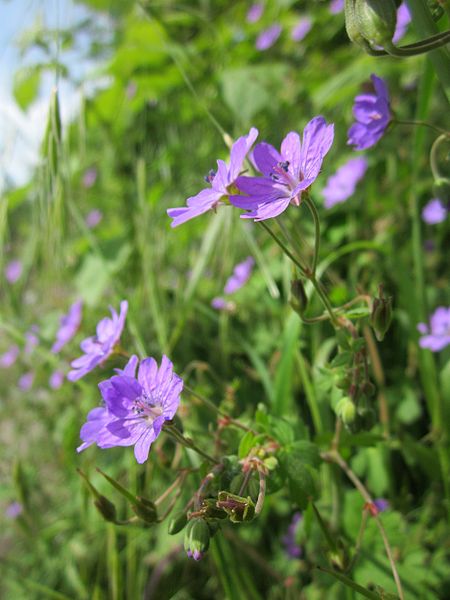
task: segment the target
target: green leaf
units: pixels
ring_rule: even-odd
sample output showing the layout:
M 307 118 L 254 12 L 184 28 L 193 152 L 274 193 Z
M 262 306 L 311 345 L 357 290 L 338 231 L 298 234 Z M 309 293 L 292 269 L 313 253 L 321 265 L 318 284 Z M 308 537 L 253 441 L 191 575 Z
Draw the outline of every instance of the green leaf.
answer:
M 238 455 L 240 459 L 244 458 L 248 455 L 254 444 L 255 438 L 254 434 L 250 431 L 247 431 L 240 441 L 238 452 Z
M 295 313 L 291 311 L 285 325 L 281 350 L 282 356 L 277 368 L 275 376 L 274 391 L 274 413 L 278 416 L 289 413 L 292 407 L 293 401 L 293 383 L 294 367 L 299 335 L 301 326 L 301 322 Z
M 17 71 L 14 78 L 13 90 L 14 98 L 22 110 L 26 110 L 36 98 L 40 87 L 40 77 L 41 73 L 39 68 L 31 68 L 27 67 Z
M 292 444 L 286 448 L 280 457 L 280 465 L 288 481 L 289 492 L 292 502 L 296 504 L 300 509 L 305 509 L 309 501 L 317 498 L 319 490 L 319 481 L 317 469 L 320 463 L 320 457 L 318 447 L 311 443 L 306 441 L 299 441 Z

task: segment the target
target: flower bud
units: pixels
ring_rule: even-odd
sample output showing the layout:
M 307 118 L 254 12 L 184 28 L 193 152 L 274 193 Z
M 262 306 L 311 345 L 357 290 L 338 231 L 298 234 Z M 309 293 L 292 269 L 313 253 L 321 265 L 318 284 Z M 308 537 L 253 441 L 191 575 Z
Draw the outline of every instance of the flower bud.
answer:
M 354 43 L 366 49 L 371 49 L 368 43 L 362 35 L 360 31 L 355 12 L 355 6 L 356 0 L 345 0 L 345 25 L 348 37 Z
M 168 527 L 168 531 L 169 535 L 174 535 L 178 533 L 186 526 L 187 520 L 187 516 L 185 512 L 180 512 L 172 517 L 169 521 Z
M 302 281 L 300 279 L 296 279 L 291 281 L 291 298 L 290 303 L 292 307 L 300 316 L 304 314 L 308 304 L 308 301 Z
M 380 285 L 379 298 L 375 298 L 373 302 L 372 313 L 371 312 L 370 323 L 375 333 L 376 338 L 380 342 L 383 340 L 386 333 L 389 328 L 392 318 L 392 297 L 384 298 L 382 289 Z
M 343 397 L 338 403 L 336 407 L 335 411 L 337 415 L 347 427 L 353 425 L 357 417 L 356 407 L 350 397 Z
M 252 521 L 255 515 L 255 504 L 249 496 L 245 498 L 230 493 L 226 491 L 221 491 L 218 495 L 218 501 L 216 502 L 216 506 L 224 511 L 229 515 L 230 521 L 235 523 Z
M 189 558 L 192 558 L 197 561 L 201 559 L 209 547 L 210 539 L 211 535 L 209 527 L 205 520 L 201 518 L 194 518 L 188 522 L 185 530 L 184 545 L 185 550 Z
M 384 46 L 392 41 L 396 26 L 397 14 L 394 0 L 355 0 L 354 7 L 354 12 L 356 24 L 362 37 L 371 44 L 375 45 Z
M 153 523 L 157 521 L 157 510 L 155 504 L 151 501 L 139 496 L 137 498 L 138 502 L 132 504 L 132 508 L 136 515 L 142 520 L 147 523 Z
M 444 178 L 439 178 L 434 181 L 433 189 L 434 195 L 441 200 L 444 204 L 448 204 L 450 201 L 450 179 Z
M 102 516 L 105 520 L 111 522 L 116 522 L 117 516 L 115 505 L 104 496 L 99 494 L 95 499 L 94 504 Z

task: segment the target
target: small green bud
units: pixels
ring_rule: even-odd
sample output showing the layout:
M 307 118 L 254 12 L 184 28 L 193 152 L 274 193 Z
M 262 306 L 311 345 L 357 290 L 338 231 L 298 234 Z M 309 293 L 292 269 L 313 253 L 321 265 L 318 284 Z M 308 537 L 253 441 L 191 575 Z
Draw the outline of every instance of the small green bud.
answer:
M 111 522 L 115 522 L 117 518 L 117 514 L 116 510 L 115 505 L 104 496 L 99 494 L 95 499 L 94 504 L 102 516 L 105 520 Z
M 142 520 L 147 523 L 153 523 L 157 521 L 157 508 L 153 502 L 142 497 L 138 496 L 137 498 L 138 502 L 132 504 L 132 509 L 138 517 Z
M 376 338 L 380 342 L 382 341 L 391 323 L 392 317 L 392 297 L 384 298 L 383 293 L 382 286 L 380 286 L 379 293 L 379 297 L 374 299 L 373 304 L 372 311 L 370 319 L 370 323 L 375 333 Z
M 336 413 L 340 418 L 344 424 L 344 425 L 348 427 L 352 425 L 357 417 L 356 407 L 350 397 L 343 397 L 338 403 L 335 410 Z
M 392 41 L 396 26 L 397 14 L 394 0 L 355 0 L 354 9 L 355 21 L 360 33 L 365 40 L 374 45 L 384 46 Z
M 444 178 L 439 178 L 434 181 L 433 188 L 434 195 L 438 198 L 444 203 L 446 204 L 450 202 L 450 179 Z
M 300 279 L 296 279 L 291 281 L 291 298 L 290 303 L 293 309 L 301 316 L 303 315 L 308 305 L 308 298 L 307 298 L 303 283 Z
M 169 535 L 174 535 L 178 533 L 186 526 L 187 522 L 187 516 L 185 512 L 180 512 L 172 517 L 169 521 L 168 527 L 168 531 Z
M 195 518 L 190 520 L 185 530 L 184 545 L 185 550 L 189 558 L 192 558 L 197 561 L 201 559 L 206 551 L 208 550 L 211 536 L 210 529 L 206 521 L 201 518 Z
M 355 0 L 345 0 L 345 25 L 348 37 L 354 43 L 364 48 L 365 50 L 370 48 L 369 44 L 362 35 L 360 31 L 355 12 Z

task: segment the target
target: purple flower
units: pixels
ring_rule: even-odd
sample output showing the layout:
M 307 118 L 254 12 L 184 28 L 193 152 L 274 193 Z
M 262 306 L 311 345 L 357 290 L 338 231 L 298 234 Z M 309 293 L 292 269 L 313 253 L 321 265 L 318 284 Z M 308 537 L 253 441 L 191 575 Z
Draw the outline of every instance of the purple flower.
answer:
M 145 358 L 139 365 L 137 377 L 131 372 L 137 368 L 137 358 L 133 357 L 134 363 L 127 365 L 127 374 L 114 376 L 110 379 L 99 384 L 100 391 L 105 402 L 105 407 L 95 409 L 88 414 L 88 422 L 82 429 L 80 435 L 85 443 L 78 450 L 82 450 L 88 444 L 95 442 L 101 448 L 116 446 L 135 446 L 134 451 L 137 462 L 142 463 L 147 460 L 151 444 L 156 440 L 161 431 L 165 421 L 172 420 L 178 408 L 183 384 L 182 379 L 173 372 L 173 363 L 163 354 L 160 368 L 153 358 Z
M 363 178 L 368 166 L 367 160 L 363 157 L 358 157 L 349 160 L 336 171 L 336 173 L 328 178 L 326 185 L 322 192 L 325 199 L 324 207 L 328 209 L 337 204 L 343 202 L 353 195 L 355 191 L 357 183 Z
M 59 352 L 63 347 L 66 344 L 74 337 L 81 323 L 82 311 L 82 301 L 77 301 L 71 305 L 67 314 L 62 316 L 60 320 L 60 327 L 56 335 L 56 340 L 52 347 L 51 351 L 55 353 Z
M 422 335 L 419 341 L 419 345 L 423 348 L 427 348 L 434 352 L 438 352 L 450 344 L 450 307 L 438 307 L 431 316 L 430 321 L 430 328 L 424 323 L 420 323 L 416 326 L 418 330 Z
M 312 25 L 312 20 L 308 17 L 303 17 L 299 19 L 299 20 L 292 30 L 291 33 L 291 39 L 296 42 L 302 41 L 311 29 Z
M 296 512 L 293 516 L 292 520 L 288 528 L 287 533 L 282 539 L 285 550 L 287 554 L 290 558 L 299 558 L 302 554 L 302 548 L 296 542 L 296 537 L 297 527 L 299 523 L 303 518 L 300 512 Z
M 232 312 L 236 307 L 235 303 L 231 301 L 229 301 L 221 297 L 216 297 L 211 301 L 211 305 L 214 309 L 219 310 L 221 310 L 229 312 Z
M 103 217 L 103 213 L 98 209 L 94 209 L 88 213 L 85 220 L 87 227 L 91 229 L 97 226 L 101 221 Z
M 85 354 L 74 360 L 70 365 L 74 368 L 67 374 L 67 379 L 71 381 L 76 381 L 92 370 L 98 365 L 102 363 L 109 357 L 120 338 L 124 325 L 128 308 L 128 302 L 124 299 L 120 305 L 120 315 L 110 306 L 110 310 L 113 318 L 106 317 L 99 322 L 96 329 L 96 335 L 88 338 L 81 342 L 80 347 Z
M 97 170 L 95 167 L 91 167 L 87 169 L 86 170 L 83 175 L 82 184 L 85 189 L 88 189 L 92 187 L 95 183 L 97 179 Z
M 345 2 L 345 0 L 332 0 L 330 3 L 329 8 L 329 12 L 332 14 L 337 14 L 343 11 Z
M 397 19 L 395 32 L 392 40 L 394 44 L 398 43 L 405 34 L 408 25 L 411 21 L 411 15 L 409 11 L 408 7 L 405 2 L 402 2 L 397 10 Z
M 17 259 L 13 259 L 6 265 L 5 270 L 5 276 L 8 282 L 12 284 L 16 282 L 21 276 L 23 270 L 23 266 L 21 261 Z
M 64 381 L 64 376 L 65 378 L 64 372 L 63 372 L 59 370 L 55 370 L 51 375 L 49 379 L 48 383 L 51 388 L 55 390 L 60 388 L 62 385 Z
M 34 372 L 31 371 L 24 374 L 19 378 L 18 382 L 18 386 L 22 391 L 26 391 L 30 390 L 33 384 L 34 378 Z
M 225 285 L 224 289 L 224 293 L 228 295 L 234 293 L 242 287 L 243 287 L 250 277 L 255 263 L 253 257 L 249 256 L 243 261 L 237 264 L 234 269 L 232 275 L 228 279 Z
M 29 330 L 25 334 L 25 346 L 24 350 L 25 354 L 30 354 L 39 343 L 39 339 L 36 334 L 39 332 L 39 325 L 32 325 Z
M 353 145 L 355 150 L 363 150 L 372 146 L 382 137 L 391 119 L 389 96 L 386 84 L 382 79 L 372 73 L 371 77 L 375 90 L 375 94 L 363 94 L 356 97 L 353 108 L 353 112 L 356 122 L 352 125 L 348 131 L 348 144 Z
M 260 51 L 264 51 L 270 48 L 277 40 L 281 34 L 282 28 L 279 24 L 275 24 L 270 27 L 262 31 L 257 38 L 255 45 L 256 49 Z
M 186 202 L 187 207 L 172 208 L 167 210 L 167 213 L 173 220 L 170 227 L 175 227 L 210 210 L 214 209 L 220 204 L 223 197 L 229 195 L 231 186 L 233 186 L 241 171 L 245 158 L 258 135 L 258 130 L 252 127 L 248 135 L 240 137 L 233 145 L 230 152 L 230 163 L 229 168 L 223 160 L 217 160 L 217 172 L 211 171 L 206 178 L 211 187 L 202 190 L 195 196 L 188 198 Z
M 23 505 L 16 501 L 14 501 L 7 506 L 5 510 L 5 516 L 10 519 L 15 519 L 22 514 L 23 510 Z
M 12 345 L 5 353 L 0 356 L 0 368 L 8 368 L 12 366 L 16 361 L 19 355 L 20 351 L 18 345 Z
M 127 86 L 126 89 L 126 97 L 129 101 L 135 97 L 137 90 L 138 87 L 136 82 L 132 81 L 130 81 Z
M 429 201 L 425 206 L 422 211 L 422 218 L 424 222 L 431 225 L 439 223 L 445 220 L 448 212 L 446 208 L 440 199 L 436 198 Z
M 254 3 L 249 9 L 246 16 L 246 21 L 249 23 L 254 23 L 258 21 L 261 17 L 264 9 L 263 4 L 259 3 Z
M 374 504 L 379 512 L 383 512 L 387 510 L 389 507 L 389 501 L 383 498 L 379 498 L 374 500 Z
M 253 218 L 256 222 L 278 216 L 291 204 L 300 206 L 302 192 L 308 189 L 318 176 L 324 157 L 330 149 L 334 136 L 334 125 L 327 125 L 323 117 L 319 116 L 314 118 L 306 125 L 301 143 L 299 134 L 295 132 L 289 132 L 282 142 L 280 153 L 270 144 L 264 142 L 257 145 L 253 153 L 253 160 L 264 177 L 238 177 L 236 184 L 239 190 L 249 195 L 230 196 L 230 202 L 235 206 L 249 211 L 240 218 Z

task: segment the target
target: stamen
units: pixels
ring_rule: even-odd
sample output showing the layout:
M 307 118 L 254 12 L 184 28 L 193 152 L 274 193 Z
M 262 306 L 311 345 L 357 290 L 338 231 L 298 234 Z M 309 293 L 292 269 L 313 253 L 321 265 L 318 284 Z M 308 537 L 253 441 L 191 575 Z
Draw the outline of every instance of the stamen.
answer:
M 208 172 L 208 174 L 204 176 L 204 180 L 208 183 L 212 183 L 213 179 L 214 180 L 216 173 L 216 171 L 212 169 Z

